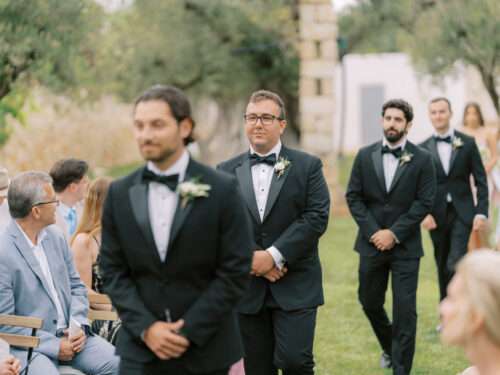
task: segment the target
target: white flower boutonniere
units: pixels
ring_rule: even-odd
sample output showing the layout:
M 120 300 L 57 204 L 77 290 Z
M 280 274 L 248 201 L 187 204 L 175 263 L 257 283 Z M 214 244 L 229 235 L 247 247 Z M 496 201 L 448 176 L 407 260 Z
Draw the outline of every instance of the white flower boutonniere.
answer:
M 287 159 L 283 157 L 280 157 L 274 166 L 274 170 L 276 173 L 277 174 L 277 178 L 281 177 L 285 171 L 291 164 L 291 162 Z
M 414 155 L 413 154 L 406 151 L 403 151 L 403 152 L 399 160 L 400 160 L 400 164 L 401 166 L 405 164 L 410 162 Z
M 452 146 L 454 150 L 455 150 L 463 146 L 464 144 L 461 138 L 459 137 L 454 137 L 452 142 Z
M 199 179 L 195 178 L 185 181 L 179 184 L 177 188 L 177 192 L 179 193 L 181 200 L 181 207 L 185 208 L 188 202 L 196 198 L 203 197 L 208 197 L 211 186 L 207 184 L 203 184 L 199 182 Z

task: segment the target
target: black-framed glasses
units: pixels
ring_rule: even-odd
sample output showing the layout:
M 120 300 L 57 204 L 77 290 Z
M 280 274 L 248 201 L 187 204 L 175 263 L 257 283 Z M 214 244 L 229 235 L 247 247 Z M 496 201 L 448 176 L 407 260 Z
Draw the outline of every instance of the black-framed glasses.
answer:
M 57 207 L 59 204 L 59 200 L 55 199 L 53 200 L 48 201 L 44 201 L 38 202 L 33 204 L 32 207 L 34 207 L 42 205 L 50 204 L 55 203 Z
M 263 114 L 259 116 L 260 115 L 252 114 L 245 114 L 244 118 L 247 124 L 252 125 L 252 126 L 257 124 L 258 120 L 260 120 L 262 125 L 267 126 L 272 125 L 275 119 L 282 121 L 282 118 L 275 116 L 271 114 Z

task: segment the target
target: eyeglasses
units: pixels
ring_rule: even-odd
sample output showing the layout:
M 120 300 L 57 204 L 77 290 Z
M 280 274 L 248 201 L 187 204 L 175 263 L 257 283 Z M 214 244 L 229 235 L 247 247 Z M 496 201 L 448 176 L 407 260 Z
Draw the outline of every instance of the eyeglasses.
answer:
M 257 124 L 258 120 L 260 120 L 262 125 L 265 126 L 269 126 L 273 124 L 274 120 L 278 119 L 279 121 L 283 120 L 283 119 L 277 116 L 275 116 L 271 114 L 264 114 L 260 116 L 259 116 L 255 114 L 247 114 L 249 115 L 244 115 L 244 118 L 247 124 L 253 126 Z
M 55 199 L 54 200 L 48 201 L 46 201 L 38 202 L 32 205 L 32 207 L 43 205 L 55 203 L 57 207 L 59 204 L 59 200 Z

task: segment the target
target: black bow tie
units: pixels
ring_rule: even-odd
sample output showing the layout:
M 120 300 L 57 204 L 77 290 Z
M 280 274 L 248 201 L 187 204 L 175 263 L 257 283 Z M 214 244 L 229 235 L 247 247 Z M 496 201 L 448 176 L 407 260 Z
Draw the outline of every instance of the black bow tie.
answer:
M 274 166 L 276 162 L 276 156 L 274 153 L 266 156 L 260 156 L 255 153 L 252 154 L 251 153 L 249 157 L 250 161 L 250 165 L 253 166 L 257 164 L 263 163 L 272 166 Z
M 401 157 L 402 153 L 402 149 L 403 148 L 399 147 L 392 149 L 389 146 L 385 145 L 382 148 L 382 154 L 390 153 L 391 154 L 395 157 L 399 159 Z
M 143 174 L 142 178 L 143 182 L 155 182 L 163 184 L 167 186 L 170 190 L 175 192 L 176 189 L 178 184 L 179 176 L 178 174 L 169 175 L 167 176 L 163 175 L 159 175 L 149 170 L 149 169 L 145 168 Z
M 451 136 L 441 137 L 436 136 L 435 138 L 436 142 L 445 142 L 451 144 L 452 141 Z

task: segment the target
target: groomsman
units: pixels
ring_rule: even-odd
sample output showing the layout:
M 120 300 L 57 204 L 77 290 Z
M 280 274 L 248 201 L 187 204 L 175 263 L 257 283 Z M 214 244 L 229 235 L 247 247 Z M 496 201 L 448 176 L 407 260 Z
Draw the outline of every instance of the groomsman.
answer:
M 230 175 L 216 171 L 192 159 L 185 146 L 192 141 L 193 122 L 189 102 L 184 93 L 175 87 L 158 85 L 147 90 L 135 101 L 133 131 L 141 153 L 147 164 L 129 175 L 111 184 L 105 204 L 102 223 L 101 268 L 105 292 L 109 294 L 123 322 L 123 328 L 118 336 L 117 351 L 121 358 L 120 374 L 171 374 L 180 375 L 197 374 L 226 375 L 230 366 L 243 356 L 241 339 L 234 308 L 248 285 L 251 262 L 251 239 L 250 228 L 236 180 Z
M 244 117 L 246 134 L 250 144 L 250 150 L 219 165 L 220 169 L 235 175 L 238 179 L 253 227 L 253 255 L 251 284 L 238 308 L 245 351 L 245 375 L 277 375 L 277 369 L 282 369 L 284 375 L 314 374 L 313 343 L 317 307 L 323 303 L 322 277 L 318 249 L 318 240 L 327 228 L 330 202 L 328 189 L 322 171 L 322 163 L 317 157 L 285 147 L 280 139 L 287 125 L 283 101 L 278 95 L 270 91 L 260 90 L 251 95 Z
M 392 366 L 394 375 L 410 375 L 415 348 L 416 326 L 417 317 L 416 308 L 416 294 L 420 259 L 423 255 L 420 227 L 420 222 L 431 211 L 436 189 L 436 177 L 430 154 L 408 141 L 406 137 L 412 124 L 413 114 L 412 107 L 405 101 L 398 99 L 386 102 L 382 109 L 383 140 L 362 148 L 356 156 L 352 170 L 346 196 L 351 213 L 359 228 L 354 248 L 360 255 L 358 297 L 365 313 L 383 350 L 380 367 L 387 368 Z M 393 322 L 390 321 L 384 308 L 385 297 L 390 273 L 392 280 L 393 310 Z
M 429 116 L 436 133 L 420 145 L 431 152 L 437 174 L 437 192 L 435 201 L 431 212 L 422 223 L 424 228 L 430 231 L 438 273 L 440 296 L 440 300 L 445 299 L 447 286 L 454 274 L 455 266 L 466 252 L 471 230 L 481 230 L 486 224 L 488 209 L 488 190 L 486 174 L 478 148 L 473 138 L 450 127 L 450 119 L 452 115 L 451 105 L 448 99 L 441 97 L 431 100 L 429 107 Z M 477 202 L 475 203 L 471 182 L 473 179 L 477 194 Z

